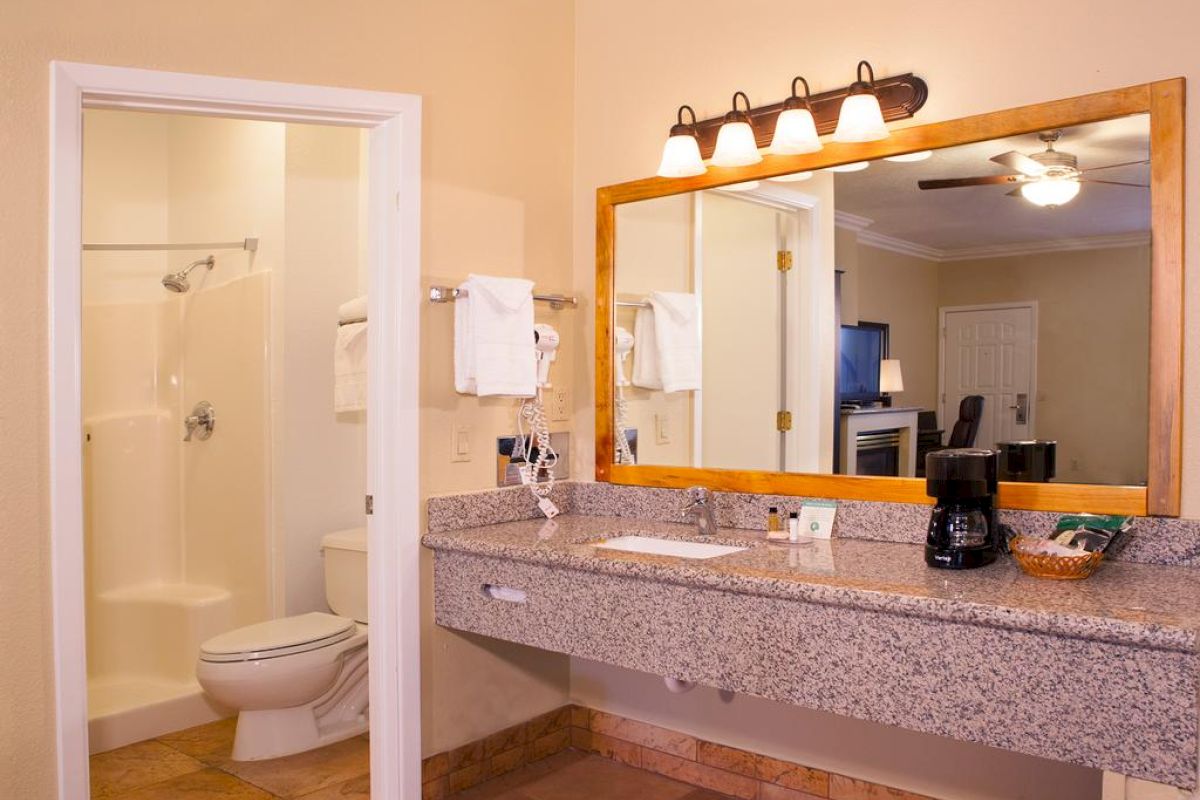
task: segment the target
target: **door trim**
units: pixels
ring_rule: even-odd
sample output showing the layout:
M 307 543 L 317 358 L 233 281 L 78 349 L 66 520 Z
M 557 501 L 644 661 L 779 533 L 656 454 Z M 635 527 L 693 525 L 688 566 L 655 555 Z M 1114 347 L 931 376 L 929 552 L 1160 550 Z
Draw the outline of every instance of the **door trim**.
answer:
M 947 315 L 951 313 L 1029 308 L 1032 312 L 1033 319 L 1032 330 L 1030 384 L 1029 391 L 1030 399 L 1028 422 L 1031 438 L 1036 438 L 1036 422 L 1038 371 L 1039 304 L 1036 300 L 1001 303 L 939 307 L 938 364 L 938 378 L 937 397 L 939 422 L 944 426 L 947 422 L 945 396 L 945 360 Z
M 419 436 L 419 381 L 421 96 L 229 78 L 63 62 L 50 63 L 49 327 L 50 529 L 58 799 L 75 800 L 89 796 L 82 492 L 81 339 L 81 273 L 82 117 L 83 108 L 109 108 L 353 126 L 369 130 L 368 236 L 370 291 L 368 435 L 368 493 L 374 496 L 374 515 L 368 518 L 369 552 L 371 795 L 389 800 L 420 796 L 420 495 L 416 463 L 402 456 Z

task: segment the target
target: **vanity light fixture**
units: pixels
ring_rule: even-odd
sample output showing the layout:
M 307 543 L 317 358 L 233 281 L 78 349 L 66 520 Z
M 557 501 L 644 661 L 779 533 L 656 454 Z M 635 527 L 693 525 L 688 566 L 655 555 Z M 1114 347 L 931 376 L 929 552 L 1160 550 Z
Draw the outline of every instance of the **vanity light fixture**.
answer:
M 760 186 L 760 181 L 754 180 L 718 187 L 723 191 L 739 192 L 746 191 L 750 191 L 756 189 Z
M 657 173 L 660 177 L 671 178 L 690 177 L 703 174 L 708 170 L 702 161 L 696 128 L 696 117 L 693 109 L 687 105 L 682 105 L 677 112 L 677 123 L 671 127 L 669 136 L 664 146 L 661 161 Z M 691 116 L 691 122 L 686 124 L 683 120 L 684 110 Z
M 871 163 L 867 161 L 858 161 L 834 166 L 827 168 L 830 172 L 843 173 L 857 172 L 867 169 Z
M 791 96 L 784 101 L 782 110 L 777 118 L 775 129 L 769 152 L 775 155 L 796 155 L 816 152 L 822 149 L 822 144 L 819 140 L 811 104 L 811 92 L 807 79 L 797 75 L 792 81 Z M 803 83 L 806 95 L 800 98 L 797 94 L 797 82 Z
M 733 109 L 725 115 L 723 123 L 718 132 L 716 144 L 711 163 L 723 167 L 738 167 L 756 164 L 762 161 L 751 122 L 750 113 L 751 107 L 747 95 L 739 90 L 733 96 Z M 738 100 L 739 96 L 745 103 L 746 111 L 738 110 Z
M 1047 176 L 1035 179 L 1020 186 L 1021 196 L 1028 201 L 1040 207 L 1053 208 L 1067 204 L 1077 196 L 1081 187 L 1078 177 L 1072 176 Z
M 926 160 L 932 156 L 932 150 L 925 150 L 912 153 L 886 157 L 884 160 L 898 163 L 907 163 L 918 162 Z
M 866 60 L 861 60 L 857 67 L 857 80 L 850 86 L 848 95 L 843 102 L 840 110 L 837 127 L 833 136 L 834 141 L 844 143 L 859 143 L 876 141 L 886 139 L 890 135 L 886 126 L 875 87 L 873 68 Z M 864 67 L 867 73 L 867 80 L 863 79 Z
M 769 180 L 782 183 L 806 181 L 812 178 L 814 174 L 811 170 L 772 177 Z

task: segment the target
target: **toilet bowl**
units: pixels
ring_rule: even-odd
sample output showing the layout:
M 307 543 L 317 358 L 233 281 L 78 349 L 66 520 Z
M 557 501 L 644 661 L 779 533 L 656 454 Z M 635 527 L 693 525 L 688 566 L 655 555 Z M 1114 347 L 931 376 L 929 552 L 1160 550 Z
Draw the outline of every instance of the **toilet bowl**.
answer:
M 201 645 L 196 674 L 201 687 L 217 702 L 239 712 L 232 756 L 237 761 L 263 760 L 298 753 L 364 733 L 368 728 L 368 671 L 366 592 L 366 530 L 355 529 L 329 534 L 323 538 L 327 600 L 335 614 L 313 612 L 250 625 L 213 637 Z

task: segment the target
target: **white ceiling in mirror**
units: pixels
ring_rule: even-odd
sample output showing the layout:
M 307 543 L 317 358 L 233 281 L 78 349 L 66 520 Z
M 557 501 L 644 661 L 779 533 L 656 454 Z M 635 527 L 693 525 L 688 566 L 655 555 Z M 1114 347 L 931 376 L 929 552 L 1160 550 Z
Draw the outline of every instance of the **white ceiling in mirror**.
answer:
M 1041 208 L 1018 196 L 1007 196 L 1013 185 L 986 185 L 930 190 L 918 189 L 918 180 L 1014 174 L 1014 170 L 989 160 L 1010 150 L 1032 155 L 1046 149 L 1037 133 L 934 151 L 930 158 L 916 163 L 876 162 L 867 171 L 836 174 L 836 205 L 840 225 L 860 229 L 860 240 L 878 239 L 936 260 L 957 260 L 1027 244 L 1089 240 L 1088 246 L 1148 241 L 1150 228 L 1150 189 L 1085 182 L 1078 196 L 1066 206 Z M 1080 170 L 1149 158 L 1149 116 L 1138 115 L 1065 129 L 1054 147 L 1077 157 Z M 1150 181 L 1148 163 L 1088 173 L 1083 177 L 1145 185 Z

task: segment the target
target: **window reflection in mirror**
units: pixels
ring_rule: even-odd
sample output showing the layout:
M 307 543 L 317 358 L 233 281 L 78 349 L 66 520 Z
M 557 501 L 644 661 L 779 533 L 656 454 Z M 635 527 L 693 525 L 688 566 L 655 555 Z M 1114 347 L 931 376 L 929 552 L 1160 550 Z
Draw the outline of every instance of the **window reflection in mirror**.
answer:
M 821 473 L 921 476 L 925 453 L 949 445 L 999 448 L 1006 480 L 1135 485 L 1146 482 L 1150 243 L 1149 126 L 1146 114 L 951 148 L 909 158 L 877 161 L 854 171 L 830 169 L 773 180 L 616 206 L 617 423 L 616 463 Z

